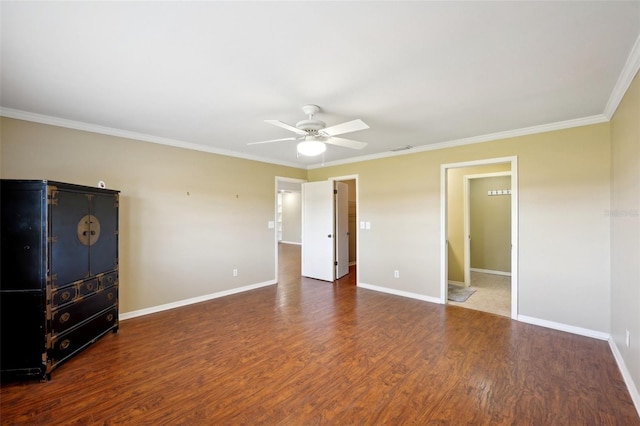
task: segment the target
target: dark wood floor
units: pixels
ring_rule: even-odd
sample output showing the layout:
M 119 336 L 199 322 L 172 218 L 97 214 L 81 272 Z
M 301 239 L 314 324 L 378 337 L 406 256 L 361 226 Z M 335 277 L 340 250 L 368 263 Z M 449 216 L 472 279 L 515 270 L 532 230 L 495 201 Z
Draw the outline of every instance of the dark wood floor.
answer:
M 278 285 L 121 322 L 120 333 L 107 336 L 54 371 L 51 382 L 5 382 L 0 390 L 2 424 L 172 424 L 245 424 L 294 425 L 325 424 L 429 424 L 638 425 L 640 420 L 606 342 L 520 323 L 501 316 L 388 295 L 355 287 L 355 273 L 333 284 L 299 277 L 300 263 L 292 260 L 281 265 Z M 295 250 L 297 246 L 283 245 L 282 250 Z M 292 255 L 282 254 L 283 261 Z

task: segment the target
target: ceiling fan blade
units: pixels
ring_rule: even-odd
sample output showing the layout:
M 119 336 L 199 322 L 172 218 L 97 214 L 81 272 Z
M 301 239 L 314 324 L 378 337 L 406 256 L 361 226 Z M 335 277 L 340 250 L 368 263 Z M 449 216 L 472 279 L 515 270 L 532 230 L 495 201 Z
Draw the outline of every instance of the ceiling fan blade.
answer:
M 265 122 L 285 129 L 293 132 L 300 135 L 306 135 L 307 133 L 303 130 L 301 130 L 295 127 L 278 120 L 264 120 Z
M 356 119 L 351 121 L 329 127 L 321 130 L 319 133 L 326 136 L 333 136 L 352 132 L 362 130 L 368 129 L 370 127 L 360 119 Z
M 256 142 L 252 142 L 247 144 L 248 145 L 253 145 L 269 143 L 275 142 L 284 141 L 296 140 L 298 138 L 292 137 L 288 137 L 290 138 L 285 138 L 269 140 Z
M 355 149 L 362 149 L 366 147 L 369 143 L 361 142 L 342 138 L 332 137 L 322 141 L 328 144 Z

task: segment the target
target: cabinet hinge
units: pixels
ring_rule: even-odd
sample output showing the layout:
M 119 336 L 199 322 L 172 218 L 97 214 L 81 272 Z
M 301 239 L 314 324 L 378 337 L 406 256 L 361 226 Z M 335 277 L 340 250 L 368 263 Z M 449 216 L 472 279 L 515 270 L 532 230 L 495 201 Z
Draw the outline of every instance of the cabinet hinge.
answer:
M 338 193 L 337 189 L 334 189 L 334 194 L 337 194 Z
M 334 265 L 337 266 L 338 264 L 337 260 L 336 262 L 335 260 Z
M 56 236 L 50 236 L 48 237 L 47 238 L 47 243 L 49 244 L 58 242 L 58 237 Z
M 58 191 L 56 186 L 48 186 L 47 189 L 47 203 L 50 205 L 57 205 L 58 203 L 57 197 Z

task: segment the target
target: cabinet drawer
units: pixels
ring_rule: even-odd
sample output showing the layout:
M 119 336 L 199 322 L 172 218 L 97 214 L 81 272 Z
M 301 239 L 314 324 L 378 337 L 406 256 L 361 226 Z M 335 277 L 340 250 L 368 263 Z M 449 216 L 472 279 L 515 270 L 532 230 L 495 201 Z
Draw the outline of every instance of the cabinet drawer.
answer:
M 90 294 L 94 292 L 98 289 L 98 280 L 99 279 L 95 278 L 93 279 L 87 280 L 80 283 L 79 288 L 79 294 L 83 296 Z
M 65 307 L 53 312 L 51 322 L 51 332 L 55 335 L 61 333 L 82 322 L 89 318 L 96 313 L 101 311 L 117 303 L 117 287 L 111 287 L 88 297 L 79 300 L 71 305 Z
M 112 272 L 102 276 L 100 279 L 100 287 L 102 288 L 106 288 L 111 286 L 117 283 L 118 279 L 118 273 L 116 272 Z
M 50 358 L 54 366 L 79 350 L 92 343 L 103 334 L 117 326 L 118 320 L 117 308 L 114 307 L 103 312 L 81 326 L 53 340 L 50 354 Z
M 77 287 L 75 285 L 73 286 L 67 287 L 53 292 L 52 294 L 51 303 L 53 309 L 57 307 L 71 302 L 77 297 L 78 293 Z

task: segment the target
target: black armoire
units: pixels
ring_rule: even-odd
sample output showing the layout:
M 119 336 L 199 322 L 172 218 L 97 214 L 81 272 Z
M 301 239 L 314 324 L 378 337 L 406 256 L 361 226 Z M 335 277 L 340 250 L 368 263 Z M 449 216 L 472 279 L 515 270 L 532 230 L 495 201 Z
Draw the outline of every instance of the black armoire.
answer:
M 110 331 L 116 332 L 118 328 L 118 215 L 119 191 L 44 180 L 0 180 L 1 235 L 0 270 L 0 371 L 3 376 L 38 376 L 43 380 L 50 378 L 51 370 Z

